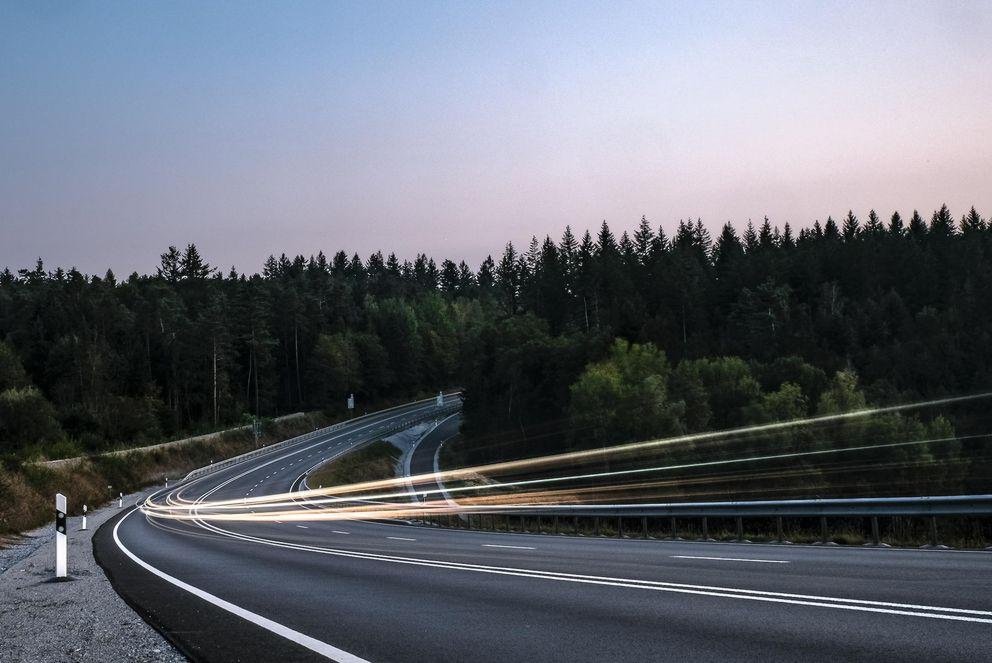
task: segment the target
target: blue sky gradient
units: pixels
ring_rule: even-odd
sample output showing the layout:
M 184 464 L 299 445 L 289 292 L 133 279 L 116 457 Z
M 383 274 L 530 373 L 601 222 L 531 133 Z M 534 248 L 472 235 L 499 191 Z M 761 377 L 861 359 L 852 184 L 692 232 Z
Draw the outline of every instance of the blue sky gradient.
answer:
M 714 231 L 728 219 L 742 226 L 750 218 L 802 226 L 832 214 L 931 210 L 946 201 L 958 216 L 974 204 L 986 216 L 992 212 L 992 3 L 643 3 L 16 2 L 0 1 L 0 267 L 23 267 L 41 255 L 47 263 L 96 271 L 152 271 L 166 245 L 195 242 L 212 263 L 255 271 L 268 253 L 368 252 L 380 248 L 408 258 L 421 251 L 476 263 L 511 239 L 524 247 L 532 234 L 559 236 L 566 223 L 581 230 L 607 219 L 617 231 L 634 226 L 642 214 L 671 230 L 680 218 L 699 217 Z

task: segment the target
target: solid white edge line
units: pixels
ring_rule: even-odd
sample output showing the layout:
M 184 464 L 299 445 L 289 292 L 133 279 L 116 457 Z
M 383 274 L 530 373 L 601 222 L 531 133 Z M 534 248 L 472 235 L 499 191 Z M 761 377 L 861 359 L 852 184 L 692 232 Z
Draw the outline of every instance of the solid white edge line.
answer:
M 386 539 L 405 541 L 416 541 L 416 539 L 414 538 L 402 537 L 387 536 Z
M 325 657 L 340 663 L 370 663 L 369 661 L 326 643 L 294 630 L 279 623 L 243 608 L 178 579 L 160 570 L 141 559 L 127 548 L 120 540 L 119 529 L 124 520 L 137 510 L 132 510 L 123 516 L 113 528 L 113 537 L 118 548 L 137 564 L 151 573 L 177 587 L 211 604 Z
M 203 522 L 201 527 L 232 538 L 283 548 L 307 551 L 331 555 L 429 567 L 479 572 L 501 575 L 536 578 L 586 584 L 629 588 L 798 605 L 958 621 L 992 624 L 992 611 L 931 606 L 785 593 L 643 580 L 584 575 L 508 567 L 487 566 L 418 558 L 400 557 L 295 544 L 235 533 Z M 890 606 L 898 609 L 892 609 L 874 606 Z M 922 612 L 918 610 L 932 610 L 941 612 Z M 973 617 L 965 615 L 983 615 L 983 617 Z
M 708 556 L 676 555 L 670 555 L 671 558 L 680 559 L 708 560 L 742 562 L 768 563 L 783 564 L 788 564 L 792 562 L 785 560 L 757 559 L 745 558 L 714 557 Z
M 535 550 L 535 547 L 523 546 L 510 545 L 490 544 L 482 544 L 482 547 L 499 548 L 514 549 L 531 550 Z

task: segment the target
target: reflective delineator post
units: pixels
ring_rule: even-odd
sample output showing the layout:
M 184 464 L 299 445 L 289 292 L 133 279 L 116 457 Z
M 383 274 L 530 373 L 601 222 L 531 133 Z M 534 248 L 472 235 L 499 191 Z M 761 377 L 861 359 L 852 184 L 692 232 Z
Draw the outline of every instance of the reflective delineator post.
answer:
M 123 494 L 121 493 L 119 493 L 119 508 L 122 508 L 123 506 Z
M 438 407 L 442 407 L 443 405 L 443 392 L 439 391 L 437 396 L 436 399 L 436 406 Z
M 66 525 L 66 516 L 67 506 L 66 497 L 59 492 L 56 496 L 56 578 L 65 578 L 67 574 L 67 548 Z
M 80 530 L 84 531 L 87 530 L 87 515 L 86 517 L 87 510 L 87 506 L 83 504 L 83 512 L 81 526 Z

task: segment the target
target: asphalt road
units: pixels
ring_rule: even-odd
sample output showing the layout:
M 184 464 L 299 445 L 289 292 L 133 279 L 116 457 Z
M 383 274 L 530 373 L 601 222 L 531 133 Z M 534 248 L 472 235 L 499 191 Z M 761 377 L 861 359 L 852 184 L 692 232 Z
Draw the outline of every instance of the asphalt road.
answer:
M 100 529 L 94 543 L 96 555 L 122 596 L 191 658 L 204 660 L 475 661 L 870 660 L 992 661 L 992 557 L 989 553 L 626 540 L 448 530 L 385 522 L 214 523 L 207 527 L 150 521 L 133 508 Z M 341 454 L 371 439 L 395 412 L 358 422 L 326 438 L 308 441 L 174 489 L 173 497 L 222 499 L 286 492 L 319 460 Z M 416 451 L 410 466 L 420 471 L 457 424 L 454 418 L 435 429 Z

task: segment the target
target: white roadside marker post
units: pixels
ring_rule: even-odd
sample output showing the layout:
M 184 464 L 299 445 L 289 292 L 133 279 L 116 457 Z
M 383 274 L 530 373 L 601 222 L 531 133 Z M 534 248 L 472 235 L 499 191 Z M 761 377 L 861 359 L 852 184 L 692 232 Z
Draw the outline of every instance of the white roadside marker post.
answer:
M 87 510 L 87 506 L 83 504 L 83 511 L 81 527 L 81 531 L 87 530 L 87 515 L 86 517 Z
M 168 488 L 169 482 L 169 480 L 167 476 L 165 479 L 165 487 Z
M 437 396 L 436 399 L 436 407 L 442 407 L 443 405 L 443 392 L 439 391 Z
M 123 494 L 121 493 L 119 493 L 119 508 L 122 508 L 123 506 Z
M 66 516 L 67 506 L 66 497 L 59 492 L 56 496 L 56 579 L 65 578 L 67 574 L 67 548 L 66 525 Z

